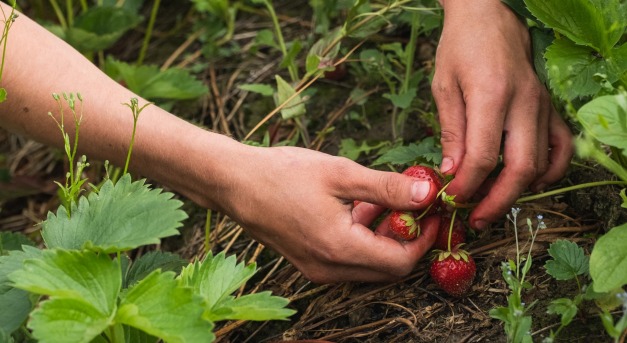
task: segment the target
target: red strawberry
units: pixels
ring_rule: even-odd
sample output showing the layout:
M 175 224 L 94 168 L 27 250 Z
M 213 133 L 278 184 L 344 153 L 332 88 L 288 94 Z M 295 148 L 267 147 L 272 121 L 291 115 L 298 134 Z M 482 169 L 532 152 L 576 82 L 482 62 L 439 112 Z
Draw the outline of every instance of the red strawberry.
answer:
M 467 293 L 471 286 L 476 273 L 476 265 L 472 257 L 465 250 L 458 250 L 453 252 L 440 252 L 433 261 L 430 268 L 430 274 L 435 283 L 448 294 L 457 297 L 461 297 Z
M 393 232 L 400 238 L 404 240 L 411 240 L 415 239 L 420 232 L 420 228 L 418 224 L 414 218 L 413 212 L 409 211 L 392 211 L 389 220 L 389 229 Z
M 431 181 L 435 185 L 438 192 L 442 189 L 443 185 L 443 180 L 441 176 L 432 168 L 426 166 L 417 165 L 411 166 L 404 170 L 402 174 L 421 179 Z M 439 196 L 431 206 L 429 210 L 426 214 L 433 214 L 437 212 L 441 206 L 442 202 Z
M 451 222 L 451 216 L 447 215 L 441 217 L 438 233 L 433 248 L 438 250 L 449 251 L 448 240 Z M 452 230 L 451 235 L 451 242 L 450 247 L 452 249 L 462 243 L 465 243 L 466 239 L 466 231 L 463 224 L 462 220 L 456 217 L 454 221 Z

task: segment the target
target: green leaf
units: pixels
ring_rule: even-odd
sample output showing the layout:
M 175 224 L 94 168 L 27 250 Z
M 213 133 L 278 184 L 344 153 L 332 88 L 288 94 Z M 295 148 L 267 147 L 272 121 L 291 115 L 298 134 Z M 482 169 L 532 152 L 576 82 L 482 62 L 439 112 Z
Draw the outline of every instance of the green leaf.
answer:
M 406 92 L 395 94 L 391 94 L 389 93 L 383 94 L 383 97 L 390 100 L 394 106 L 402 109 L 406 109 L 410 107 L 417 94 L 417 88 L 411 88 Z
M 238 86 L 239 89 L 260 94 L 264 96 L 272 96 L 275 92 L 273 87 L 269 85 L 265 84 L 262 84 L 255 83 L 251 84 L 243 84 Z
M 541 29 L 536 27 L 532 27 L 529 29 L 532 40 L 532 44 L 534 68 L 538 77 L 543 84 L 548 84 L 549 80 L 547 68 L 546 63 L 544 56 L 547 49 L 552 43 L 554 39 L 554 35 L 546 30 Z
M 621 207 L 626 208 L 627 208 L 627 198 L 626 189 L 622 189 L 620 193 L 620 198 L 621 196 L 622 202 Z
M 578 110 L 577 114 L 577 118 L 584 128 L 587 133 L 599 141 L 605 144 L 622 149 L 624 154 L 627 147 L 627 97 L 623 93 L 618 95 L 608 95 L 599 97 L 587 103 Z
M 7 92 L 5 88 L 1 87 L 0 88 L 0 103 L 2 103 L 6 101 L 7 97 Z
M 16 271 L 9 275 L 10 280 L 14 282 L 15 287 L 37 294 L 45 295 L 55 298 L 73 299 L 88 304 L 105 316 L 111 315 L 114 311 L 118 294 L 120 290 L 122 281 L 117 262 L 111 259 L 105 254 L 98 254 L 88 251 L 46 250 L 39 259 L 25 259 L 22 269 Z
M 549 305 L 547 309 L 547 313 L 552 314 L 557 314 L 561 316 L 561 325 L 566 326 L 570 323 L 577 313 L 578 309 L 576 304 L 570 299 L 566 298 L 560 298 L 552 301 Z
M 245 295 L 237 298 L 231 297 L 226 297 L 209 311 L 205 312 L 212 321 L 227 320 L 250 320 L 254 321 L 281 320 L 293 315 L 296 311 L 291 309 L 285 308 L 289 303 L 288 299 L 282 297 L 274 296 L 269 291 Z
M 78 204 L 72 204 L 72 216 L 68 217 L 66 210 L 61 206 L 56 214 L 49 213 L 48 218 L 43 224 L 42 235 L 49 248 L 81 249 L 85 248 L 110 253 L 129 250 L 145 245 L 159 243 L 161 238 L 178 234 L 177 228 L 181 226 L 181 221 L 188 217 L 181 209 L 182 201 L 172 199 L 173 194 L 159 189 L 150 189 L 144 180 L 132 182 L 130 175 L 126 174 L 114 186 L 112 181 L 105 182 L 98 193 L 92 193 L 87 197 L 80 198 Z
M 559 280 L 568 280 L 574 278 L 578 275 L 588 274 L 589 268 L 589 257 L 585 255 L 583 249 L 575 243 L 565 240 L 558 240 L 550 245 L 548 252 L 553 259 L 546 262 L 545 267 L 548 274 Z
M 619 41 L 625 29 L 625 17 L 620 13 L 620 0 L 564 0 L 556 1 L 534 0 L 524 0 L 528 8 L 533 15 L 548 26 L 553 28 L 578 44 L 589 46 L 601 53 L 607 52 Z
M 157 343 L 159 340 L 159 338 L 150 335 L 134 327 L 124 326 L 124 336 L 127 343 Z
M 612 229 L 597 240 L 592 251 L 590 258 L 590 274 L 593 280 L 594 288 L 595 292 L 607 292 L 623 286 L 627 283 L 627 223 Z
M 94 307 L 80 299 L 66 298 L 54 298 L 41 302 L 38 308 L 32 312 L 28 327 L 33 330 L 33 335 L 40 343 L 88 343 L 112 324 L 112 318 L 108 315 L 103 313 Z
M 4 256 L 0 256 L 0 293 L 5 293 L 14 287 L 8 276 L 13 272 L 21 269 L 25 260 L 39 258 L 43 255 L 43 251 L 33 247 L 28 246 L 24 246 L 23 251 L 17 250 L 9 252 L 9 255 Z
M 124 288 L 126 288 L 141 280 L 151 273 L 155 270 L 159 269 L 163 272 L 172 271 L 178 274 L 187 263 L 186 261 L 179 256 L 168 252 L 158 251 L 151 251 L 137 259 L 130 267 L 127 273 L 124 283 Z
M 601 89 L 601 85 L 595 80 L 595 74 L 603 74 L 608 76 L 608 81 L 615 82 L 618 76 L 608 73 L 609 68 L 606 60 L 600 57 L 589 47 L 578 45 L 567 39 L 556 39 L 547 49 L 545 56 L 547 60 L 547 64 L 550 86 L 558 95 L 565 99 L 570 100 L 577 98 L 596 94 Z
M 340 149 L 337 155 L 348 158 L 354 161 L 357 160 L 362 153 L 366 153 L 367 154 L 374 150 L 379 149 L 388 145 L 388 142 L 381 142 L 370 145 L 367 141 L 363 141 L 358 146 L 354 139 L 350 138 L 342 139 L 340 143 Z
M 213 324 L 202 319 L 203 309 L 199 300 L 193 294 L 190 288 L 181 286 L 174 278 L 175 273 L 156 270 L 122 294 L 118 311 L 115 318 L 116 322 L 128 325 L 160 338 L 167 342 L 178 342 L 182 343 L 189 342 L 211 342 L 216 338 L 212 332 Z
M 196 261 L 183 269 L 180 275 L 180 279 L 183 284 L 195 290 L 195 293 L 203 297 L 209 309 L 213 307 L 226 297 L 238 289 L 249 279 L 253 276 L 256 270 L 256 266 L 254 263 L 247 266 L 243 263 L 237 264 L 236 258 L 233 254 L 227 258 L 223 252 L 214 256 L 210 252 L 202 262 Z
M 237 264 L 235 256 L 225 257 L 224 252 L 214 256 L 210 254 L 201 262 L 197 261 L 184 269 L 181 273 L 180 280 L 184 285 L 192 288 L 195 294 L 199 294 L 204 299 L 205 309 L 204 317 L 212 321 L 216 321 L 233 319 L 250 320 L 261 320 L 284 319 L 293 314 L 293 310 L 284 308 L 290 302 L 286 299 L 273 296 L 268 292 L 247 295 L 237 298 L 230 295 L 241 287 L 256 271 L 255 263 L 247 266 L 242 263 Z
M 294 96 L 281 110 L 281 114 L 283 119 L 288 119 L 292 118 L 297 117 L 306 113 L 305 106 L 302 99 L 300 95 L 293 96 L 296 94 L 295 89 L 280 76 L 276 74 L 277 90 L 277 95 L 276 100 L 277 106 L 281 105 L 287 101 L 290 97 Z
M 9 310 L 4 310 L 0 311 L 0 331 L 11 333 L 19 328 L 26 320 L 33 307 L 29 297 L 29 294 L 23 290 L 12 288 L 5 292 L 0 292 L 0 309 L 11 309 Z
M 108 75 L 115 79 L 122 79 L 128 88 L 144 98 L 151 100 L 188 100 L 198 98 L 208 93 L 208 88 L 187 71 L 182 69 L 169 69 L 162 71 L 158 66 L 150 65 L 135 66 L 109 58 L 106 63 L 106 70 Z
M 416 162 L 420 163 L 437 164 L 441 163 L 441 152 L 435 145 L 435 139 L 432 137 L 428 137 L 417 144 L 415 143 L 411 143 L 406 146 L 399 146 L 391 149 L 377 159 L 371 165 L 375 166 L 388 163 L 401 165 L 410 164 Z
M 20 233 L 4 232 L 0 232 L 0 256 L 9 252 L 7 251 L 18 250 L 22 250 L 22 245 L 34 246 L 36 244 L 26 236 Z
M 84 53 L 89 52 L 94 52 L 106 49 L 110 47 L 114 44 L 129 30 L 135 27 L 141 22 L 142 18 L 132 11 L 121 7 L 103 6 L 89 7 L 89 9 L 75 18 L 73 26 L 64 31 L 59 26 L 51 30 L 69 43 L 78 50 Z

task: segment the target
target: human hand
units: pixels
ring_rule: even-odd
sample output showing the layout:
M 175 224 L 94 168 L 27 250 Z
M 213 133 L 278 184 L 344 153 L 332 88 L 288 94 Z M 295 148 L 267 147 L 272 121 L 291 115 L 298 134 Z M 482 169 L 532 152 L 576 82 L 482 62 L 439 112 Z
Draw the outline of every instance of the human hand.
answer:
M 573 154 L 572 137 L 569 129 L 552 105 L 549 94 L 537 78 L 532 65 L 530 38 L 526 27 L 509 8 L 498 0 L 481 1 L 441 0 L 445 12 L 444 27 L 437 50 L 435 72 L 432 89 L 440 117 L 443 160 L 440 169 L 446 174 L 455 174 L 447 193 L 456 195 L 455 202 L 467 202 L 477 193 L 487 193 L 470 215 L 469 222 L 472 227 L 482 229 L 506 213 L 523 191 L 529 187 L 536 192 L 563 177 Z M 486 182 L 489 175 L 498 164 L 501 145 L 504 167 L 495 180 Z
M 371 170 L 345 158 L 336 157 L 306 149 L 290 147 L 266 148 L 246 147 L 232 163 L 230 178 L 225 183 L 233 186 L 222 194 L 221 210 L 243 226 L 251 236 L 283 255 L 310 280 L 317 283 L 348 281 L 390 281 L 408 275 L 417 262 L 432 247 L 439 224 L 437 216 L 422 220 L 422 232 L 418 238 L 409 242 L 400 242 L 392 238 L 385 220 L 373 231 L 367 227 L 387 208 L 413 210 L 425 208 L 434 201 L 438 190 L 430 182 L 416 179 L 397 173 Z M 354 199 L 363 201 L 353 208 Z

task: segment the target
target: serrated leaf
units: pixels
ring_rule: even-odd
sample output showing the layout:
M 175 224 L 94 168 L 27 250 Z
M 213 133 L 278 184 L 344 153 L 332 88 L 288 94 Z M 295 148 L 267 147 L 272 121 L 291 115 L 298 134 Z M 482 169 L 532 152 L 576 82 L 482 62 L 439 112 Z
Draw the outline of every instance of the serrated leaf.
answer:
M 560 298 L 554 300 L 549 304 L 547 309 L 547 313 L 560 315 L 561 319 L 561 323 L 564 327 L 569 324 L 577 313 L 578 309 L 575 303 L 571 299 L 565 298 Z
M 627 223 L 612 229 L 597 240 L 592 251 L 590 258 L 590 274 L 593 280 L 594 288 L 595 292 L 607 292 L 623 286 L 627 283 Z
M 178 274 L 187 263 L 186 261 L 179 256 L 168 252 L 158 251 L 151 251 L 144 255 L 143 255 L 132 263 L 126 275 L 124 282 L 124 288 L 126 288 L 141 280 L 151 273 L 155 270 L 159 269 L 163 272 L 172 271 Z
M 105 254 L 98 254 L 88 251 L 45 250 L 40 258 L 24 260 L 23 267 L 9 275 L 10 280 L 14 282 L 15 287 L 37 294 L 47 295 L 53 298 L 75 299 L 90 305 L 105 316 L 110 316 L 115 309 L 117 297 L 121 287 L 121 276 L 117 263 Z
M 60 207 L 56 214 L 48 213 L 48 219 L 43 223 L 42 236 L 49 248 L 81 249 L 85 248 L 106 253 L 112 253 L 134 249 L 140 246 L 159 243 L 161 238 L 178 234 L 177 228 L 181 226 L 181 221 L 188 217 L 180 208 L 183 202 L 173 199 L 173 194 L 159 189 L 151 189 L 143 180 L 132 182 L 129 174 L 125 174 L 114 186 L 112 181 L 105 182 L 98 193 L 91 193 L 87 198 L 83 197 L 79 199 L 78 204 L 72 204 L 72 216 L 68 217 L 65 208 Z
M 89 304 L 79 299 L 65 298 L 54 298 L 41 302 L 38 308 L 32 312 L 28 327 L 33 330 L 33 336 L 41 343 L 88 343 L 112 324 L 112 320 L 110 316 L 103 313 Z
M 53 32 L 61 37 L 78 50 L 82 52 L 93 52 L 107 49 L 117 42 L 127 31 L 137 26 L 141 22 L 142 17 L 131 11 L 122 7 L 104 6 L 94 6 L 76 17 L 72 26 L 64 30 L 59 27 L 51 27 Z
M 414 99 L 416 98 L 417 90 L 416 88 L 410 88 L 407 92 L 403 92 L 398 94 L 391 94 L 389 93 L 383 94 L 383 97 L 390 100 L 394 106 L 402 109 L 406 109 L 410 107 Z
M 106 67 L 107 73 L 114 78 L 121 78 L 129 89 L 146 99 L 153 100 L 165 99 L 166 100 L 184 100 L 195 99 L 208 93 L 208 88 L 187 71 L 183 69 L 177 69 L 173 68 L 162 71 L 158 66 L 150 65 L 135 66 L 108 58 Z
M 7 253 L 13 250 L 21 250 L 23 245 L 33 246 L 36 244 L 26 236 L 20 233 L 4 232 L 0 232 L 0 255 Z
M 544 56 L 547 49 L 552 43 L 554 39 L 554 35 L 546 30 L 541 29 L 536 27 L 532 27 L 529 29 L 532 41 L 532 51 L 534 66 L 534 68 L 538 77 L 542 83 L 548 85 L 548 73 L 546 63 Z
M 0 293 L 4 293 L 13 288 L 13 285 L 9 278 L 10 274 L 22 268 L 23 264 L 26 259 L 30 259 L 41 258 L 43 251 L 33 247 L 28 246 L 24 246 L 23 251 L 17 250 L 11 251 L 7 256 L 0 256 Z
M 5 292 L 0 292 L 0 309 L 11 309 L 9 310 L 4 310 L 0 311 L 0 331 L 11 333 L 19 328 L 26 320 L 33 307 L 33 305 L 30 300 L 27 292 L 19 289 L 12 288 Z
M 277 83 L 277 89 L 276 100 L 277 106 L 284 104 L 287 100 L 291 98 L 284 106 L 281 110 L 281 114 L 283 119 L 288 119 L 292 118 L 297 117 L 306 113 L 305 106 L 302 99 L 300 95 L 295 95 L 296 93 L 295 89 L 280 76 L 276 74 L 275 78 Z
M 167 342 L 193 343 L 200 342 L 211 342 L 216 338 L 212 331 L 213 323 L 202 319 L 203 309 L 199 300 L 193 294 L 190 288 L 181 286 L 174 278 L 175 273 L 156 270 L 122 294 L 118 311 L 115 318 L 116 322 L 131 326 L 141 330 L 149 334 L 160 338 Z
M 257 266 L 254 263 L 247 266 L 243 263 L 237 263 L 235 255 L 226 257 L 224 251 L 214 256 L 210 252 L 203 261 L 196 261 L 183 269 L 179 278 L 183 284 L 195 290 L 195 293 L 203 297 L 208 307 L 211 308 L 235 291 L 254 275 Z
M 608 82 L 616 82 L 617 76 L 610 73 L 607 61 L 599 56 L 589 47 L 578 45 L 567 39 L 556 39 L 547 49 L 545 56 L 547 60 L 547 66 L 550 83 L 550 87 L 561 97 L 568 100 L 595 94 L 601 89 L 601 85 L 595 80 L 595 74 L 603 74 L 608 76 Z
M 389 150 L 373 162 L 371 166 L 375 166 L 388 163 L 401 165 L 406 164 L 410 164 L 416 162 L 420 163 L 439 164 L 441 161 L 441 151 L 435 145 L 435 141 L 433 137 L 428 137 L 417 144 L 415 143 L 410 143 L 409 145 L 396 147 Z
M 273 87 L 269 85 L 265 84 L 261 84 L 256 83 L 252 84 L 243 84 L 238 86 L 239 89 L 260 94 L 264 96 L 272 96 L 275 92 Z
M 577 119 L 583 126 L 587 133 L 602 143 L 618 148 L 622 150 L 627 149 L 627 97 L 623 93 L 618 95 L 610 95 L 598 97 L 582 106 L 577 113 Z
M 273 296 L 268 292 L 247 295 L 237 298 L 230 295 L 254 275 L 256 268 L 255 264 L 250 264 L 246 267 L 244 263 L 237 263 L 234 254 L 226 258 L 223 252 L 214 256 L 210 254 L 201 262 L 197 261 L 185 268 L 179 277 L 182 284 L 193 289 L 195 294 L 199 295 L 204 299 L 205 309 L 204 315 L 208 320 L 215 321 L 233 319 L 254 320 L 284 319 L 295 312 L 284 307 L 290 302 L 283 298 Z
M 618 42 L 625 29 L 625 20 L 620 11 L 620 4 L 618 0 L 565 0 L 555 1 L 533 0 L 525 0 L 527 7 L 532 14 L 548 26 L 563 34 L 579 45 L 586 45 L 593 48 L 599 52 L 607 52 Z
M 237 298 L 231 297 L 226 298 L 210 311 L 210 319 L 215 321 L 222 320 L 250 320 L 255 321 L 278 320 L 283 320 L 295 313 L 296 311 L 285 307 L 289 304 L 289 300 L 285 298 L 274 296 L 269 291 L 244 295 Z
M 355 161 L 363 153 L 367 154 L 374 150 L 376 150 L 386 146 L 389 143 L 381 142 L 370 145 L 367 141 L 363 141 L 358 145 L 353 138 L 348 138 L 346 139 L 342 139 L 340 143 L 340 148 L 338 152 L 339 156 L 345 157 Z
M 574 278 L 578 275 L 588 274 L 589 268 L 589 257 L 585 255 L 583 249 L 575 243 L 565 240 L 558 240 L 550 245 L 548 252 L 553 259 L 546 262 L 545 267 L 548 274 L 559 280 L 568 280 Z

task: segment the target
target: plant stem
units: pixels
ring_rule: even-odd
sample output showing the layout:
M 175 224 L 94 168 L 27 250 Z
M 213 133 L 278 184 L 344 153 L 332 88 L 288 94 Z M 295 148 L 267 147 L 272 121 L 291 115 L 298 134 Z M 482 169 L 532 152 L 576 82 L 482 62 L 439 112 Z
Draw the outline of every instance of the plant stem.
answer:
M 279 46 L 284 58 L 288 58 L 288 54 L 285 42 L 277 15 L 271 2 L 271 0 L 266 0 L 264 2 L 270 14 L 276 33 L 277 39 Z M 288 64 L 288 69 L 291 78 L 293 82 L 297 82 L 299 78 L 297 69 L 293 61 Z
M 64 31 L 65 30 L 69 27 L 63 15 L 63 13 L 59 5 L 56 0 L 50 0 L 50 2 L 56 15 L 60 25 Z
M 66 9 L 68 25 L 71 26 L 69 27 L 73 26 L 73 17 L 74 19 L 73 10 L 73 0 L 66 0 Z
M 452 214 L 451 217 L 450 226 L 449 224 L 448 240 L 447 245 L 448 251 L 451 251 L 451 247 L 452 233 L 456 216 L 457 212 L 457 209 L 454 209 Z
M 4 28 L 2 33 L 2 37 L 0 37 L 0 41 L 2 44 L 3 55 L 0 64 L 0 80 L 1 82 L 5 63 L 5 59 L 7 46 L 8 36 L 9 31 L 13 23 L 15 11 L 15 2 L 10 14 L 9 15 L 8 20 L 5 14 L 4 16 L 5 22 Z
M 554 195 L 555 195 L 575 190 L 593 187 L 611 185 L 627 185 L 627 182 L 623 181 L 598 181 L 585 183 L 557 189 L 554 190 L 519 198 L 515 203 L 522 203 L 531 201 Z
M 154 1 L 145 35 L 139 55 L 138 59 L 136 63 L 139 67 L 143 63 L 147 49 L 149 44 L 156 19 L 157 15 L 160 5 L 160 0 L 154 0 Z
M 211 219 L 212 212 L 210 208 L 209 210 L 208 208 L 206 216 L 207 215 L 205 223 L 205 233 L 204 246 L 205 254 L 209 253 L 211 249 L 210 241 Z

